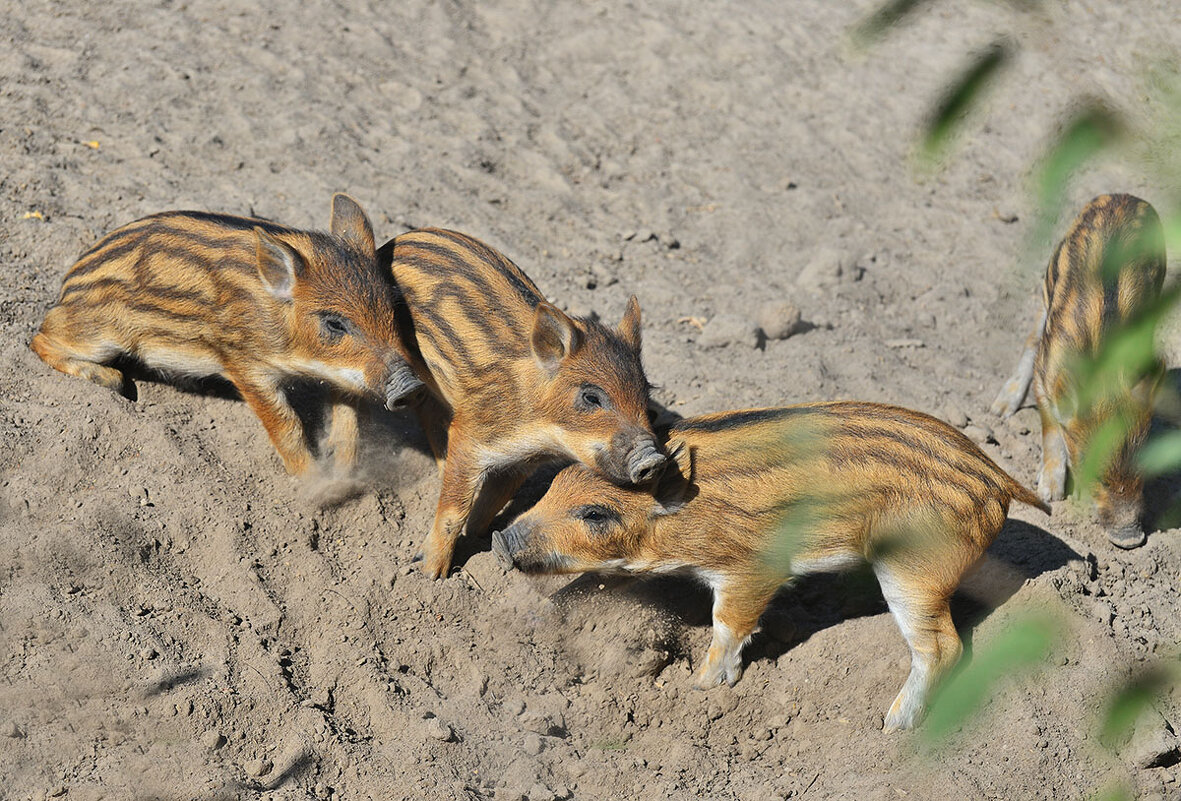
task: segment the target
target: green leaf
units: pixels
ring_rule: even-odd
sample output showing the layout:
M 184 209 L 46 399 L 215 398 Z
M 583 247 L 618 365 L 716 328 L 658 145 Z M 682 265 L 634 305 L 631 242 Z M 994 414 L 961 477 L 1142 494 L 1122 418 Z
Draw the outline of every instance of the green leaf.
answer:
M 1121 138 L 1123 127 L 1118 116 L 1101 104 L 1094 102 L 1074 115 L 1048 152 L 1043 162 L 1036 181 L 1038 208 L 1036 224 L 1032 228 L 1031 242 L 1039 244 L 1047 240 L 1055 219 L 1059 216 L 1069 180 L 1080 167 L 1104 150 L 1113 146 Z
M 888 0 L 881 6 L 853 29 L 852 35 L 856 43 L 864 45 L 881 38 L 888 29 L 897 25 L 920 5 L 926 4 L 930 0 Z
M 1010 58 L 1010 45 L 999 39 L 982 53 L 948 86 L 926 125 L 926 131 L 920 149 L 921 156 L 928 161 L 936 160 L 943 152 L 957 127 L 1000 69 Z
M 1002 678 L 1011 677 L 1039 662 L 1058 639 L 1060 628 L 1058 622 L 1047 616 L 1032 613 L 1013 620 L 1009 626 L 984 647 L 976 650 L 967 666 L 947 681 L 934 697 L 923 733 L 924 738 L 930 743 L 939 743 L 958 727 L 968 722 L 978 711 L 985 699 L 993 695 L 995 686 Z
M 1082 458 L 1074 473 L 1074 479 L 1077 487 L 1084 493 L 1089 493 L 1091 488 L 1101 479 L 1108 466 L 1126 441 L 1131 427 L 1131 422 L 1128 417 L 1122 414 L 1115 414 L 1103 421 L 1086 442 Z
M 1140 451 L 1137 456 L 1137 464 L 1141 472 L 1147 477 L 1153 477 L 1168 473 L 1181 467 L 1181 430 L 1173 430 L 1152 438 Z
M 1130 735 L 1137 719 L 1152 703 L 1166 694 L 1171 690 L 1176 678 L 1174 674 L 1161 665 L 1155 665 L 1131 677 L 1111 695 L 1111 700 L 1100 731 L 1100 740 L 1107 748 L 1113 748 Z

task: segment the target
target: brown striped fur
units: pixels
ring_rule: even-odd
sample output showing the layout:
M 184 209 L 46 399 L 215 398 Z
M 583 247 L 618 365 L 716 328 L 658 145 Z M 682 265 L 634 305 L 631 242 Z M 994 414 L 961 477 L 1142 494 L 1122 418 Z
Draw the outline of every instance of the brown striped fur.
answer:
M 793 576 L 870 562 L 912 654 L 911 674 L 885 719 L 886 729 L 909 728 L 920 718 L 932 685 L 958 660 L 961 647 L 947 604 L 964 573 L 980 558 L 1002 527 L 1013 499 L 1049 511 L 1032 492 L 1018 484 L 957 430 L 927 415 L 874 403 L 836 402 L 717 414 L 680 421 L 667 434 L 671 465 L 657 481 L 631 488 L 612 485 L 578 465 L 562 470 L 540 502 L 493 538 L 497 554 L 528 572 L 614 571 L 634 574 L 684 572 L 704 580 L 714 590 L 713 642 L 694 682 L 703 689 L 725 682 L 733 685 L 742 674 L 741 650 L 773 596 Z
M 1067 471 L 1081 462 L 1093 433 L 1114 415 L 1126 415 L 1129 432 L 1091 491 L 1098 517 L 1114 545 L 1136 547 L 1145 541 L 1141 523 L 1143 482 L 1134 465 L 1134 453 L 1147 435 L 1159 368 L 1146 376 L 1123 376 L 1118 387 L 1110 387 L 1092 408 L 1079 410 L 1079 367 L 1098 355 L 1110 330 L 1127 322 L 1159 297 L 1165 275 L 1164 231 L 1151 204 L 1126 194 L 1102 195 L 1084 207 L 1051 257 L 1043 283 L 1043 315 L 1028 340 L 1017 369 L 994 402 L 992 412 L 1008 418 L 1024 403 L 1031 383 L 1042 422 L 1042 466 L 1038 480 L 1038 494 L 1048 502 L 1065 497 Z
M 371 222 L 354 200 L 340 193 L 333 198 L 331 234 L 302 231 L 255 219 L 180 210 L 153 215 L 116 229 L 83 255 L 65 276 L 58 302 L 48 313 L 30 346 L 48 365 L 120 392 L 126 379 L 116 362 L 129 356 L 154 371 L 176 379 L 216 377 L 228 379 L 262 421 L 288 472 L 299 474 L 308 470 L 313 460 L 299 419 L 283 394 L 282 382 L 295 376 L 324 381 L 333 391 L 333 423 L 329 440 L 339 466 L 351 466 L 356 450 L 356 400 L 361 395 L 392 404 L 418 385 L 402 354 L 394 323 L 396 292 L 387 274 L 377 269 Z
M 412 362 L 435 399 L 420 407 L 437 456 L 445 453 L 443 484 L 433 527 L 424 545 L 424 571 L 434 578 L 447 574 L 457 537 L 466 528 L 481 533 L 539 460 L 575 459 L 622 483 L 645 477 L 663 463 L 647 416 L 648 386 L 641 364 L 640 309 L 633 296 L 619 328 L 613 330 L 593 319 L 571 318 L 546 301 L 538 288 L 514 263 L 486 245 L 461 233 L 425 228 L 399 236 L 379 249 L 379 262 L 388 266 L 406 302 L 405 336 L 417 349 Z M 477 499 L 487 483 L 487 491 L 475 513 Z

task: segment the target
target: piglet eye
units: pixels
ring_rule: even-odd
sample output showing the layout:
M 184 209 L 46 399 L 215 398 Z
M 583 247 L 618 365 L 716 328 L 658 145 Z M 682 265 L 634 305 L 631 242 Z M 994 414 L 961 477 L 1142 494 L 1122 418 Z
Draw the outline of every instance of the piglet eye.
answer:
M 592 411 L 603 408 L 607 406 L 607 402 L 605 394 L 601 388 L 593 385 L 584 385 L 579 391 L 577 398 L 577 407 L 584 411 Z
M 349 333 L 349 327 L 346 321 L 337 315 L 328 313 L 324 313 L 320 315 L 321 329 L 321 334 L 326 340 L 333 341 L 337 340 Z
M 619 521 L 619 516 L 613 509 L 598 505 L 588 505 L 577 508 L 573 513 L 576 518 L 593 527 L 600 528 L 610 523 Z

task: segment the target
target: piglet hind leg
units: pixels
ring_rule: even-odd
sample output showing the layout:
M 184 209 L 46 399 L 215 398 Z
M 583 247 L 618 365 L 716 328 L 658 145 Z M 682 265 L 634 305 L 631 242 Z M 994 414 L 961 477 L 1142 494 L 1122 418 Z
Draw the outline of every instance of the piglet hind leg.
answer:
M 1036 352 L 1044 324 L 1044 313 L 1042 319 L 1026 341 L 1024 349 L 1013 374 L 1005 383 L 990 408 L 991 413 L 1004 419 L 1013 415 L 1026 400 L 1034 373 Z
M 885 716 L 883 729 L 886 733 L 913 728 L 924 717 L 931 692 L 941 679 L 958 661 L 962 652 L 962 645 L 951 618 L 948 602 L 951 592 L 923 587 L 921 581 L 905 581 L 891 568 L 880 563 L 874 568 L 887 604 L 908 645 L 911 655 L 910 672 L 901 690 Z
M 54 331 L 61 327 L 56 313 L 61 311 L 60 307 L 50 311 L 41 330 L 32 340 L 31 348 L 46 364 L 63 373 L 83 378 L 121 394 L 128 395 L 124 373 L 104 363 L 122 352 L 120 347 L 99 341 L 89 341 L 67 336 L 58 336 Z
M 774 596 L 779 584 L 769 587 L 767 582 L 760 581 L 748 583 L 730 581 L 714 588 L 713 623 L 713 636 L 706 659 L 695 675 L 693 683 L 696 688 L 704 690 L 724 683 L 732 687 L 741 677 L 743 672 L 741 653 L 748 641 L 761 615 Z

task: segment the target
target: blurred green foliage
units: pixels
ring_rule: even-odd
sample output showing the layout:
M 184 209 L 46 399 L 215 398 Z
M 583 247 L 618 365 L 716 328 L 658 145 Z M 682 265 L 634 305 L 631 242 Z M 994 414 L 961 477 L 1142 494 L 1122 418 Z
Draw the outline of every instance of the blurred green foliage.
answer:
M 1003 40 L 998 40 L 974 58 L 946 89 L 943 96 L 937 104 L 925 126 L 925 131 L 920 148 L 921 159 L 928 164 L 938 161 L 945 153 L 957 130 L 969 112 L 1011 57 L 1011 46 Z
M 1146 76 L 1147 90 L 1135 116 L 1118 111 L 1095 99 L 1074 100 L 1074 110 L 1047 148 L 1033 175 L 1034 219 L 1027 238 L 1025 260 L 1043 267 L 1046 261 L 1029 256 L 1045 244 L 1065 211 L 1072 177 L 1102 157 L 1120 155 L 1133 161 L 1164 188 L 1165 196 L 1151 199 L 1163 218 L 1165 252 L 1181 253 L 1181 223 L 1175 222 L 1181 209 L 1181 68 L 1168 63 L 1156 65 Z M 1126 442 L 1133 417 L 1127 404 L 1141 382 L 1161 379 L 1162 363 L 1157 348 L 1158 329 L 1181 299 L 1181 282 L 1123 324 L 1109 330 L 1099 353 L 1079 360 L 1075 370 L 1074 412 L 1084 414 L 1096 409 L 1102 421 L 1095 427 L 1080 464 L 1073 466 L 1075 489 L 1085 496 Z M 955 730 L 970 725 L 1002 680 L 1034 675 L 1065 632 L 1065 622 L 1038 611 L 1014 614 L 1005 629 L 974 651 L 969 662 L 950 678 L 934 697 L 922 736 L 929 746 L 941 744 Z M 981 53 L 970 57 L 933 106 L 917 146 L 922 163 L 941 161 L 1003 67 L 1013 59 L 1017 45 L 1003 36 Z M 1096 724 L 1101 745 L 1114 750 L 1128 737 L 1141 715 L 1177 687 L 1181 661 L 1160 661 L 1135 672 L 1105 694 L 1103 719 Z M 869 46 L 930 4 L 922 0 L 889 0 L 851 31 L 855 44 Z M 1136 455 L 1137 463 L 1147 478 L 1181 470 L 1181 430 L 1170 430 L 1153 436 Z M 1134 251 L 1143 242 L 1111 250 L 1115 257 L 1104 265 L 1104 275 L 1112 279 L 1124 265 L 1145 255 Z M 1134 797 L 1125 780 L 1116 780 L 1089 796 L 1097 801 L 1120 801 Z M 1181 401 L 1167 384 L 1157 399 L 1157 412 L 1172 411 L 1172 424 L 1181 425 Z M 1008 3 L 1019 13 L 1031 11 L 1041 4 L 1027 0 Z
M 1028 611 L 1015 616 L 1011 624 L 991 640 L 986 647 L 975 651 L 967 664 L 940 687 L 933 698 L 922 734 L 928 745 L 940 744 L 957 729 L 976 716 L 1002 680 L 1032 672 L 1039 664 L 1045 666 L 1045 657 L 1061 639 L 1064 626 L 1061 621 L 1042 612 Z

